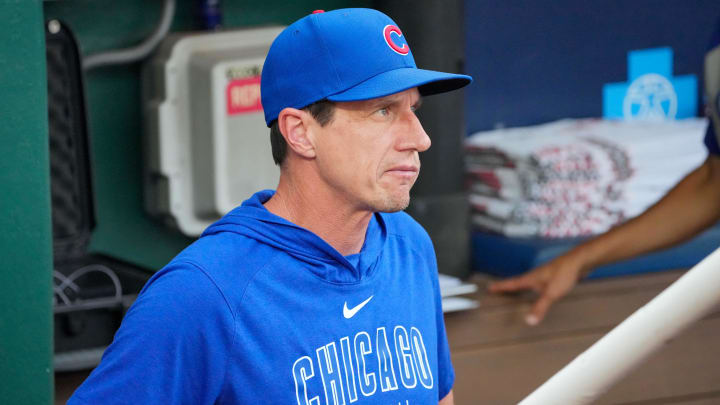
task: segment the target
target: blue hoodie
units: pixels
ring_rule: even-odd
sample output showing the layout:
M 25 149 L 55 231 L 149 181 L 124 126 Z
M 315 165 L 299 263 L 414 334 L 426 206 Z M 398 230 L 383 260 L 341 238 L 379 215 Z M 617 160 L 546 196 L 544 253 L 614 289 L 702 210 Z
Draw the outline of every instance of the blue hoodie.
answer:
M 255 403 L 302 404 L 432 404 L 443 398 L 451 389 L 454 378 L 443 321 L 434 250 L 426 232 L 405 213 L 375 214 L 369 224 L 361 252 L 344 257 L 318 236 L 267 211 L 262 205 L 274 192 L 262 190 L 207 229 L 202 236 L 150 279 L 128 312 L 100 364 L 73 396 L 68 404 L 92 403 L 113 404 L 248 404 Z

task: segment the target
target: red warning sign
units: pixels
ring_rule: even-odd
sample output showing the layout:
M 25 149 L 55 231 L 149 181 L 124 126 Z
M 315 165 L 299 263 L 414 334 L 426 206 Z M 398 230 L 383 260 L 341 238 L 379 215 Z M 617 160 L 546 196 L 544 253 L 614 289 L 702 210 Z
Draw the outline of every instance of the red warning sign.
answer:
M 261 80 L 260 76 L 251 77 L 230 81 L 227 86 L 226 96 L 227 98 L 227 111 L 228 115 L 243 114 L 262 111 L 260 87 Z

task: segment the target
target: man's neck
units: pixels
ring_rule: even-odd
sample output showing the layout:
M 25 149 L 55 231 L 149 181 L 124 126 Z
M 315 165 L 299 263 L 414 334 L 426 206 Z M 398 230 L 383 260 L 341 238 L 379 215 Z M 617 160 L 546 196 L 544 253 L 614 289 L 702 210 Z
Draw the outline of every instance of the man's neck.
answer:
M 361 211 L 334 195 L 328 190 L 322 187 L 312 187 L 313 181 L 304 181 L 300 179 L 289 179 L 282 175 L 275 195 L 263 205 L 269 211 L 297 225 L 309 230 L 319 236 L 344 256 L 359 252 L 363 246 L 368 225 L 373 213 L 368 211 Z

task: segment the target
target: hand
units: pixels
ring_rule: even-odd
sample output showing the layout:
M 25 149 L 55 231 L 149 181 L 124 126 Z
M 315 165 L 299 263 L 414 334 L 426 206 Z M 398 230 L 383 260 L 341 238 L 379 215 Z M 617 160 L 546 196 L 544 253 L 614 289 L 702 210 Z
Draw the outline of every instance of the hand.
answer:
M 583 266 L 570 252 L 534 269 L 523 275 L 490 284 L 489 291 L 493 293 L 500 293 L 527 290 L 533 290 L 541 295 L 525 318 L 526 322 L 532 326 L 539 324 L 545 316 L 548 310 L 553 303 L 567 294 L 575 285 L 583 274 Z

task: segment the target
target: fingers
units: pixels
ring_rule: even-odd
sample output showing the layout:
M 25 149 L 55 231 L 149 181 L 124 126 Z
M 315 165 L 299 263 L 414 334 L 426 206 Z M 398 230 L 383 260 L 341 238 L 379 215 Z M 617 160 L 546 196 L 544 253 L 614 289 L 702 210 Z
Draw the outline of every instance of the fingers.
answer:
M 541 266 L 524 275 L 489 284 L 488 290 L 492 293 L 514 292 L 524 290 L 533 290 L 541 294 L 540 296 L 526 316 L 525 320 L 528 325 L 534 326 L 540 323 L 545 317 L 549 309 L 555 301 L 566 294 L 572 287 L 576 281 L 573 271 L 568 271 L 570 268 L 558 266 Z
M 543 294 L 535 303 L 529 313 L 526 315 L 525 320 L 528 325 L 533 326 L 537 325 L 544 319 L 547 312 L 555 300 L 555 299 L 547 294 Z
M 503 292 L 508 292 L 531 289 L 539 291 L 538 281 L 530 277 L 524 276 L 494 283 L 489 286 L 489 290 L 494 293 Z M 547 312 L 556 299 L 545 290 L 540 297 L 533 305 L 529 313 L 525 316 L 525 321 L 528 325 L 533 326 L 537 325 L 544 319 Z
M 493 293 L 511 292 L 523 290 L 533 289 L 537 289 L 537 282 L 534 278 L 529 275 L 524 276 L 516 277 L 501 281 L 493 282 L 488 286 L 488 290 Z

